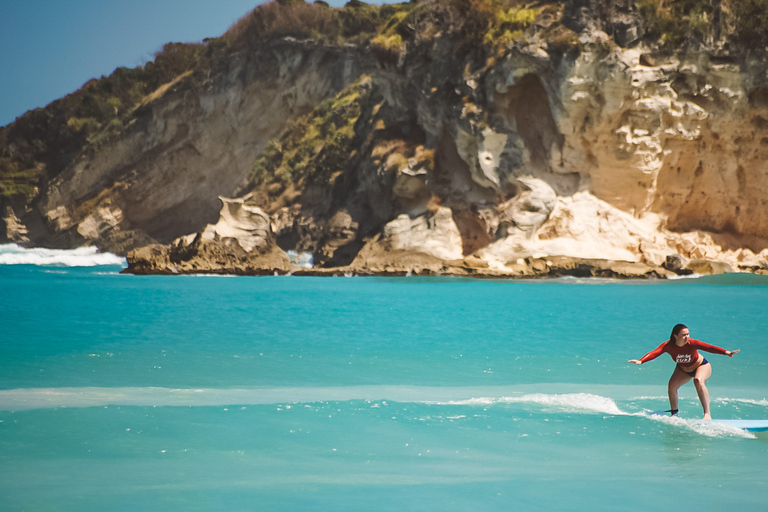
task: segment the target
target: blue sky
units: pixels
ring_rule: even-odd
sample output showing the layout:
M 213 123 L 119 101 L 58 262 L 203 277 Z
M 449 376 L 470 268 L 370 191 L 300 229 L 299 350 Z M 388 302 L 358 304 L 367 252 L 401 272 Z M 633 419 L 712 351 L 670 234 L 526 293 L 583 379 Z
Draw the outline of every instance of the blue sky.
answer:
M 47 104 L 78 89 L 90 79 L 110 74 L 118 67 L 133 68 L 152 60 L 166 42 L 198 42 L 208 37 L 219 37 L 236 21 L 264 1 L 256 0 L 0 0 L 0 113 L 0 126 L 5 126 L 27 111 Z M 346 0 L 327 0 L 330 5 L 337 7 L 345 5 Z M 390 3 L 396 0 L 368 0 L 373 4 Z

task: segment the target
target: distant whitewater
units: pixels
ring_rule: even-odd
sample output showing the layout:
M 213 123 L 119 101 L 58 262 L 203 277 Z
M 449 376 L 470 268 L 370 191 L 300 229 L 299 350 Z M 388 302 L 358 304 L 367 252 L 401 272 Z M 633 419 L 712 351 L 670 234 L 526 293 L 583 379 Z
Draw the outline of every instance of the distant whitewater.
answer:
M 14 244 L 0 245 L 0 265 L 25 265 L 79 267 L 110 266 L 127 266 L 125 258 L 111 253 L 102 253 L 95 247 L 83 247 L 69 250 L 38 248 L 27 249 Z

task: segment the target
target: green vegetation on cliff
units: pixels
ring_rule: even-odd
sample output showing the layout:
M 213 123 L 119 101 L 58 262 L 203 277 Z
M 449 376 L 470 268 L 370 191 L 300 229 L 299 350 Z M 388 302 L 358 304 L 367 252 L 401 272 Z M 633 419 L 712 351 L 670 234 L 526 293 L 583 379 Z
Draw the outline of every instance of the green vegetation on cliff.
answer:
M 291 185 L 301 187 L 311 183 L 327 183 L 346 168 L 347 162 L 354 156 L 355 151 L 351 143 L 354 136 L 354 125 L 360 115 L 360 83 L 371 79 L 364 76 L 360 81 L 348 87 L 336 96 L 321 103 L 313 112 L 290 123 L 282 137 L 269 143 L 254 164 L 249 186 L 251 188 L 278 183 L 283 187 Z
M 40 171 L 36 168 L 25 169 L 19 170 L 19 163 L 8 158 L 0 158 L 0 196 L 5 197 L 20 197 L 29 200 L 37 193 L 37 184 L 39 179 Z
M 768 46 L 768 0 L 729 0 L 728 4 L 734 20 L 734 33 L 737 40 L 743 45 L 748 47 L 753 44 L 755 48 L 764 49 Z
M 135 118 L 137 109 L 159 88 L 185 73 L 196 73 L 192 79 L 204 78 L 226 63 L 230 52 L 240 51 L 243 46 L 257 50 L 266 40 L 283 37 L 311 38 L 324 43 L 365 43 L 378 34 L 381 27 L 400 11 L 412 9 L 412 4 L 401 4 L 378 6 L 352 0 L 342 9 L 332 9 L 323 2 L 307 3 L 301 0 L 278 0 L 260 5 L 234 25 L 223 37 L 208 40 L 200 44 L 168 43 L 155 56 L 155 60 L 135 69 L 118 68 L 111 75 L 91 80 L 77 91 L 48 105 L 28 112 L 0 131 L 0 198 L 21 197 L 30 201 L 41 183 L 59 174 L 80 154 L 88 148 L 120 135 Z
M 493 20 L 492 26 L 486 33 L 483 41 L 487 44 L 494 44 L 500 46 L 507 45 L 521 38 L 524 30 L 534 23 L 536 16 L 536 11 L 532 9 L 522 8 L 511 8 L 507 10 L 502 8 L 496 10 Z
M 730 39 L 748 49 L 764 49 L 768 43 L 768 0 L 722 0 L 718 1 L 706 0 L 637 0 L 637 6 L 643 17 L 647 29 L 646 40 L 655 41 L 663 47 L 675 50 L 683 46 L 693 44 L 709 44 L 723 37 Z
M 134 112 L 146 95 L 180 74 L 194 67 L 201 57 L 206 46 L 199 44 L 168 43 L 155 56 L 155 60 L 135 69 L 118 68 L 109 76 L 91 80 L 77 91 L 48 105 L 28 112 L 6 127 L 0 128 L 0 197 L 24 197 L 31 200 L 40 179 L 56 177 L 86 147 L 120 134 L 133 117 Z
M 567 17 L 581 15 L 583 9 L 570 0 L 531 3 L 518 0 L 421 0 L 377 6 L 351 0 L 343 8 L 331 8 L 324 1 L 276 0 L 261 4 L 234 24 L 223 36 L 197 44 L 168 43 L 155 56 L 155 60 L 135 69 L 118 68 L 110 75 L 89 81 L 79 90 L 43 108 L 31 110 L 6 127 L 0 127 L 0 199 L 17 196 L 30 201 L 44 182 L 65 170 L 82 151 L 122 135 L 157 89 L 183 76 L 191 83 L 200 83 L 224 69 L 232 53 L 257 51 L 270 41 L 280 38 L 310 39 L 326 45 L 354 44 L 370 46 L 382 64 L 396 64 L 415 47 L 425 48 L 434 38 L 443 37 L 456 43 L 458 52 L 481 49 L 491 58 L 530 38 L 543 39 L 552 51 L 578 50 L 579 23 Z M 728 41 L 734 51 L 764 51 L 768 43 L 768 0 L 597 0 L 588 3 L 594 26 L 614 35 L 613 15 L 621 18 L 621 23 L 635 24 L 638 39 L 651 47 L 673 50 L 682 47 L 706 47 Z M 293 180 L 304 175 L 307 155 L 300 152 L 292 157 L 299 167 L 289 172 Z M 346 136 L 334 120 L 339 139 L 322 147 L 342 147 Z M 288 162 L 275 166 L 285 179 Z M 278 153 L 273 147 L 277 142 L 267 148 L 273 158 Z M 323 154 L 331 159 L 331 148 Z
M 356 0 L 349 1 L 344 7 L 335 9 L 329 7 L 327 3 L 320 1 L 309 3 L 299 0 L 275 0 L 261 5 L 236 22 L 224 35 L 223 39 L 229 44 L 256 45 L 273 38 L 290 37 L 298 39 L 310 39 L 327 44 L 364 43 L 376 36 L 384 25 L 388 23 L 393 16 L 398 16 L 413 9 L 415 3 L 389 4 L 380 6 L 372 5 Z

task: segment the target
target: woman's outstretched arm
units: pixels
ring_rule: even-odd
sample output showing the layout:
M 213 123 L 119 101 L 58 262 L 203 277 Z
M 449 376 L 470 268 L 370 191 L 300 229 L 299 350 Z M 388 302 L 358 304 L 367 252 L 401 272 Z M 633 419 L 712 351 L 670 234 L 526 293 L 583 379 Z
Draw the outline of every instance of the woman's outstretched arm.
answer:
M 663 352 L 664 347 L 667 342 L 666 341 L 661 344 L 655 349 L 649 352 L 639 359 L 633 359 L 628 361 L 628 363 L 639 365 L 656 358 L 660 356 Z

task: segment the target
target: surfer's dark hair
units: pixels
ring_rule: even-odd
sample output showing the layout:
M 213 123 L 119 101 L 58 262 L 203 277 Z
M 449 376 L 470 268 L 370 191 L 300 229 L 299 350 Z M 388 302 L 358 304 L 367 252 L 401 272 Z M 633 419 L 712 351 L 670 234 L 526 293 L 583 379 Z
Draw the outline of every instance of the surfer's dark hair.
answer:
M 678 335 L 681 331 L 682 330 L 687 328 L 687 326 L 683 324 L 676 324 L 673 328 L 670 337 L 670 341 L 674 341 L 676 335 Z

